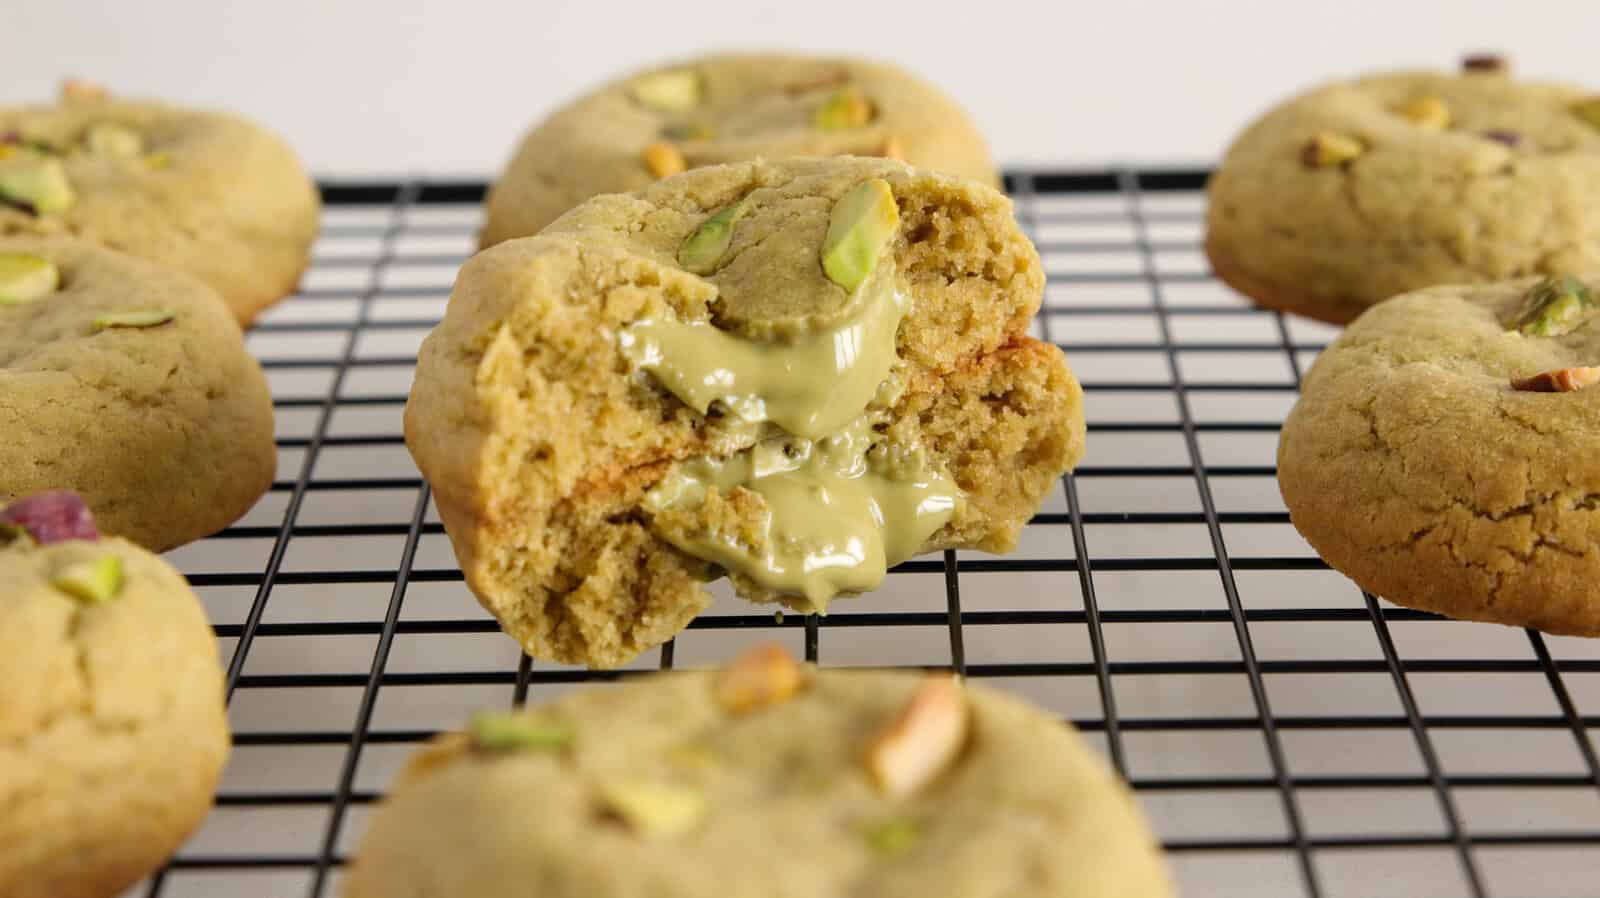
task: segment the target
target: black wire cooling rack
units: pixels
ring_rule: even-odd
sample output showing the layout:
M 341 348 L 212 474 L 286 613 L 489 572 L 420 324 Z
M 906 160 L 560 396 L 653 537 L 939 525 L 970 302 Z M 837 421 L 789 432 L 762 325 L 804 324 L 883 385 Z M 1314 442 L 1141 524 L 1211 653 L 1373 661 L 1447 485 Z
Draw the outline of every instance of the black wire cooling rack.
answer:
M 1027 696 L 1073 722 L 1132 784 L 1167 849 L 1184 894 L 1194 896 L 1600 896 L 1600 643 L 1444 620 L 1374 600 L 1325 567 L 1293 531 L 1276 492 L 1272 449 L 1301 374 L 1333 330 L 1250 307 L 1211 279 L 1200 251 L 1205 172 L 1123 170 L 1088 172 L 1013 171 L 1006 180 L 1051 277 L 1035 333 L 1063 347 L 1086 389 L 1090 453 L 1025 530 L 1017 553 L 1000 558 L 955 551 L 901 565 L 874 596 L 839 603 L 827 618 L 778 617 L 726 594 L 674 642 L 641 658 L 632 669 L 717 663 L 753 640 L 779 638 L 822 664 L 937 665 Z M 249 337 L 276 395 L 281 478 L 250 516 L 220 535 L 172 553 L 204 598 L 222 641 L 236 747 L 210 820 L 168 868 L 132 893 L 153 898 L 337 895 L 339 872 L 394 771 L 415 745 L 479 707 L 541 700 L 574 684 L 623 676 L 529 662 L 470 598 L 400 433 L 417 343 L 441 315 L 455 270 L 473 248 L 483 184 L 420 181 L 326 185 L 324 232 L 301 292 L 269 314 Z

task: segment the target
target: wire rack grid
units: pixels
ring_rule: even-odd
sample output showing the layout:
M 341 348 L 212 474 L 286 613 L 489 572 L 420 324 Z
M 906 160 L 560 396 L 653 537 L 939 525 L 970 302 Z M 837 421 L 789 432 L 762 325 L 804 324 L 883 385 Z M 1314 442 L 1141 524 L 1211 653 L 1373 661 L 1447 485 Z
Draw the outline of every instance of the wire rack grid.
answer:
M 821 665 L 944 666 L 1026 696 L 1074 723 L 1132 784 L 1164 845 L 1186 896 L 1600 896 L 1600 643 L 1455 622 L 1375 601 L 1325 566 L 1292 529 L 1276 489 L 1272 450 L 1302 373 L 1334 330 L 1250 307 L 1211 279 L 1200 250 L 1205 171 L 1119 169 L 1088 172 L 1013 171 L 1006 178 L 1021 222 L 1043 253 L 1050 281 L 1034 334 L 1061 345 L 1085 387 L 1090 449 L 1003 558 L 957 551 L 901 564 L 875 595 L 839 603 L 827 618 L 777 617 L 718 588 L 716 604 L 673 642 L 640 658 L 629 670 L 717 663 L 755 640 L 779 638 Z M 477 708 L 542 700 L 581 683 L 623 676 L 529 661 L 470 597 L 399 428 L 419 341 L 441 316 L 454 273 L 473 248 L 483 184 L 423 181 L 325 184 L 325 228 L 301 291 L 267 315 L 247 338 L 274 388 L 280 479 L 249 516 L 224 532 L 170 554 L 207 603 L 223 650 L 236 746 L 210 819 L 168 867 L 128 894 L 150 898 L 331 896 L 369 814 L 407 752 Z

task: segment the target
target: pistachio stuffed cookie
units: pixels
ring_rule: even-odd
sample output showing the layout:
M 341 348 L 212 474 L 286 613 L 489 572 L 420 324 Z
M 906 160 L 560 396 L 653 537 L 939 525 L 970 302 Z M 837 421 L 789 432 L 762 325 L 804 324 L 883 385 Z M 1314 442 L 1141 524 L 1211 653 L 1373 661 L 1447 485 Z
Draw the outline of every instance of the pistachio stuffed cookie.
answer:
M 406 414 L 406 442 L 430 485 L 470 588 L 535 657 L 613 667 L 674 635 L 711 601 L 703 583 L 728 574 L 740 595 L 805 611 L 825 611 L 833 597 L 875 589 L 888 567 L 919 553 L 959 546 L 1003 553 L 1083 446 L 1082 395 L 1059 350 L 1025 335 L 1044 286 L 1037 254 L 1015 223 L 1008 200 L 989 187 L 883 160 L 836 157 L 707 167 L 668 179 L 637 194 L 598 196 L 532 238 L 510 241 L 479 254 L 461 270 L 443 323 L 425 340 Z
M 70 81 L 55 105 L 0 107 L 0 235 L 75 236 L 172 267 L 197 277 L 220 294 L 240 324 L 248 326 L 263 309 L 295 291 L 318 230 L 319 194 L 290 148 L 276 136 L 235 115 L 115 97 L 95 86 Z
M 997 173 L 985 142 L 964 111 L 935 86 L 896 66 L 854 59 L 775 54 L 723 54 L 681 61 L 641 71 L 607 84 L 555 111 L 527 133 L 489 194 L 482 246 L 535 233 L 568 209 L 597 194 L 637 190 L 687 168 L 761 158 L 850 155 L 896 158 L 917 166 L 997 185 Z
M 705 898 L 929 898 L 1166 898 L 1174 893 L 1158 847 L 1128 791 L 1071 727 L 1011 696 L 935 673 L 822 670 L 800 665 L 774 645 L 749 649 L 723 670 L 660 674 L 576 692 L 535 710 L 476 715 L 466 732 L 443 735 L 415 754 L 373 819 L 347 875 L 344 898 L 509 898 L 533 893 L 548 898 Z
M 1377 302 L 1404 292 L 1440 284 L 1491 282 L 1521 277 L 1600 270 L 1600 90 L 1514 79 L 1499 57 L 1472 57 L 1460 73 L 1408 72 L 1372 75 L 1316 88 L 1273 108 L 1237 138 L 1210 182 L 1205 248 L 1219 278 L 1263 305 L 1343 325 Z
M 69 489 L 82 494 L 106 531 L 160 552 L 218 531 L 243 515 L 270 486 L 276 465 L 272 401 L 260 366 L 246 351 L 238 325 L 215 291 L 179 271 L 76 239 L 0 237 L 0 433 L 0 500 L 46 490 Z
M 161 865 L 205 818 L 229 748 L 218 647 L 203 609 L 182 576 L 159 558 L 121 538 L 101 537 L 87 508 L 74 494 L 57 492 L 31 496 L 0 509 L 0 847 L 0 896 L 7 898 L 113 898 Z
M 1278 451 L 1278 480 L 1294 525 L 1326 561 L 1366 590 L 1400 604 L 1462 619 L 1489 621 L 1564 634 L 1600 636 L 1600 386 L 1600 276 L 1432 288 L 1394 298 L 1369 309 L 1318 357 L 1283 428 Z

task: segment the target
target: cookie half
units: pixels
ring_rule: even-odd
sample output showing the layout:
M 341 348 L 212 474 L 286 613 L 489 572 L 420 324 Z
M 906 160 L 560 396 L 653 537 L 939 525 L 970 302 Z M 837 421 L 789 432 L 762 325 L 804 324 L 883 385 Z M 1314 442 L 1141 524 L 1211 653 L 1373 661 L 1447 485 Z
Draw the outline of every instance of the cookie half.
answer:
M 671 637 L 710 602 L 703 583 L 730 571 L 741 595 L 809 611 L 823 609 L 832 595 L 872 589 L 887 563 L 950 546 L 1006 552 L 1047 491 L 1083 451 L 1081 392 L 1058 349 L 1024 335 L 1044 286 L 1036 252 L 1015 224 L 1008 199 L 988 187 L 879 160 L 840 158 L 708 167 L 670 179 L 637 194 L 599 196 L 538 235 L 481 252 L 461 270 L 443 322 L 424 342 L 404 424 L 408 446 L 430 485 L 469 585 L 505 629 L 537 657 L 612 667 Z
M 535 233 L 568 209 L 597 194 L 637 190 L 686 168 L 764 158 L 852 155 L 893 158 L 997 186 L 997 171 L 982 137 L 963 110 L 935 86 L 898 67 L 853 59 L 774 54 L 726 54 L 699 58 L 637 72 L 606 85 L 560 109 L 529 131 L 489 194 L 482 246 Z
M 1440 284 L 1491 282 L 1526 276 L 1600 269 L 1600 93 L 1574 86 L 1513 80 L 1505 70 L 1480 60 L 1461 74 L 1421 72 L 1376 75 L 1316 88 L 1269 111 L 1237 138 L 1210 182 L 1206 250 L 1217 276 L 1261 304 L 1342 325 L 1373 304 L 1404 292 Z
M 1600 636 L 1600 388 L 1586 388 L 1599 379 L 1600 324 L 1592 315 L 1600 298 L 1600 278 L 1432 288 L 1392 299 L 1368 310 L 1318 357 L 1282 430 L 1278 453 L 1278 482 L 1295 526 L 1326 561 L 1368 591 L 1401 604 L 1458 618 L 1532 627 L 1559 634 Z
M 160 552 L 218 531 L 243 515 L 270 486 L 276 466 L 272 404 L 261 368 L 246 351 L 238 325 L 215 292 L 187 274 L 81 241 L 64 239 L 0 238 L 0 431 L 10 435 L 0 443 L 0 500 L 56 488 L 81 492 L 107 531 Z
M 527 713 L 479 715 L 467 733 L 444 735 L 416 754 L 373 819 L 345 880 L 345 898 L 439 898 L 525 895 L 531 883 L 548 898 L 624 896 L 877 896 L 887 898 L 1036 896 L 1040 898 L 1158 898 L 1173 894 L 1160 853 L 1127 790 L 1069 727 L 1001 692 L 918 674 L 802 669 L 768 647 L 746 655 L 725 671 L 654 675 L 617 686 L 581 691 Z
M 120 538 L 98 538 L 81 504 L 59 496 L 42 496 L 0 512 L 0 758 L 0 894 L 12 898 L 106 898 L 117 895 L 164 862 L 204 818 L 230 747 L 217 645 L 201 605 L 181 575 L 156 556 Z
M 0 107 L 0 235 L 76 236 L 187 272 L 216 289 L 241 324 L 248 325 L 263 309 L 295 291 L 318 230 L 319 194 L 291 149 L 276 136 L 234 115 L 182 108 L 158 102 L 115 98 L 98 89 L 79 87 L 52 106 Z

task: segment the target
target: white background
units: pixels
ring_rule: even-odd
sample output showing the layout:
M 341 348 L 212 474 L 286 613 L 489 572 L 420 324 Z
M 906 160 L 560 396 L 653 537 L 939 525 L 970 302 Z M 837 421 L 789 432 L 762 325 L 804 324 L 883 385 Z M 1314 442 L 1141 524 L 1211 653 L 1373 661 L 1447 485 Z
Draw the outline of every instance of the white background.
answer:
M 1001 160 L 1009 163 L 1203 162 L 1215 158 L 1233 132 L 1268 103 L 1307 83 L 1375 67 L 1451 65 L 1464 48 L 1494 47 L 1511 53 L 1521 74 L 1600 84 L 1600 5 L 1583 0 L 1315 3 L 1270 0 L 1062 3 L 971 0 L 958 4 L 875 4 L 868 0 L 801 0 L 789 3 L 589 0 L 581 3 L 391 0 L 345 2 L 216 0 L 180 3 L 0 0 L 7 12 L 0 39 L 5 102 L 48 98 L 62 74 L 105 80 L 125 92 L 238 109 L 288 135 L 318 174 L 489 173 L 502 162 L 515 138 L 532 120 L 593 83 L 655 59 L 718 48 L 772 47 L 857 53 L 898 61 L 941 83 L 973 112 Z

